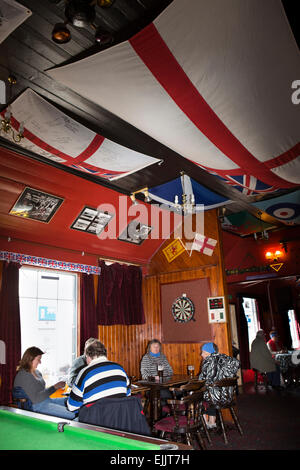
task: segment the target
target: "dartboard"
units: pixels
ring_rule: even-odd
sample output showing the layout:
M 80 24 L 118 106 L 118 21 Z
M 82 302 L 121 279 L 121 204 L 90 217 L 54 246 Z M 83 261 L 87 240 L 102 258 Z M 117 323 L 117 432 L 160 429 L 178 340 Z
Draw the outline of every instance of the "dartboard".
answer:
M 172 314 L 174 318 L 174 320 L 181 323 L 185 323 L 193 319 L 194 313 L 194 304 L 188 297 L 184 296 L 183 296 L 176 298 L 172 305 Z

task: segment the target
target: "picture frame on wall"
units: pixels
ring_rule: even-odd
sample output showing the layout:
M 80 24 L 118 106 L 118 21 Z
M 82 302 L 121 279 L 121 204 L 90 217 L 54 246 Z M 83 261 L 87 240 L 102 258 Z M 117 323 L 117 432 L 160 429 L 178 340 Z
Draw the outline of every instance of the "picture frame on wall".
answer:
M 96 209 L 88 206 L 84 206 L 80 213 L 72 224 L 70 228 L 76 230 L 97 235 L 101 234 L 102 232 L 109 223 L 114 216 L 114 214 L 111 214 L 105 211 L 99 211 Z
M 58 196 L 54 195 L 29 187 L 25 187 L 25 188 L 9 212 L 9 214 L 26 219 L 36 220 L 40 222 L 49 223 L 50 221 L 61 205 L 63 203 L 64 199 Z
M 118 238 L 118 240 L 137 245 L 141 245 L 148 237 L 152 229 L 152 227 L 142 223 L 136 220 L 132 220 L 127 226 Z

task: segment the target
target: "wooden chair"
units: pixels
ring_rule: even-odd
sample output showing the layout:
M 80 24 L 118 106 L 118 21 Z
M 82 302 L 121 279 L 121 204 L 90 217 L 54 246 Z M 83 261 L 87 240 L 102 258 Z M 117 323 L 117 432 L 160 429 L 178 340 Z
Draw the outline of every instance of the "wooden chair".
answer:
M 233 378 L 225 378 L 212 384 L 207 385 L 207 390 L 210 394 L 211 389 L 216 387 L 221 388 L 226 388 L 233 387 L 233 397 L 230 403 L 224 404 L 220 403 L 216 405 L 215 400 L 208 401 L 216 410 L 217 414 L 217 418 L 219 419 L 222 431 L 225 444 L 228 444 L 228 441 L 222 414 L 222 409 L 229 409 L 234 422 L 240 434 L 243 435 L 243 431 L 240 424 L 236 413 L 234 407 L 236 405 L 235 400 L 235 394 L 237 383 L 237 377 Z
M 185 437 L 187 444 L 192 446 L 197 440 L 202 450 L 205 450 L 206 446 L 201 435 L 201 426 L 207 431 L 204 418 L 201 412 L 202 410 L 202 404 L 204 387 L 195 391 L 191 391 L 192 393 L 182 397 L 180 400 L 174 399 L 167 401 L 171 408 L 171 416 L 166 417 L 156 422 L 154 426 L 155 430 L 160 432 L 163 438 L 165 434 L 169 434 L 173 440 L 180 440 Z M 185 408 L 185 412 L 183 415 L 182 404 Z M 207 434 L 209 440 L 211 443 L 208 433 Z
M 32 406 L 32 402 L 21 387 L 14 387 L 12 390 L 12 401 L 14 406 L 24 410 L 31 411 L 33 411 Z
M 204 380 L 202 381 L 193 382 L 189 382 L 186 384 L 182 385 L 178 387 L 170 387 L 169 389 L 173 396 L 174 400 L 177 400 L 194 392 L 202 389 L 205 385 L 205 381 Z M 171 414 L 171 406 L 167 404 L 162 407 L 162 411 L 167 415 L 170 416 Z M 182 414 L 184 414 L 186 410 L 186 406 L 183 402 L 179 407 L 179 408 L 182 412 Z

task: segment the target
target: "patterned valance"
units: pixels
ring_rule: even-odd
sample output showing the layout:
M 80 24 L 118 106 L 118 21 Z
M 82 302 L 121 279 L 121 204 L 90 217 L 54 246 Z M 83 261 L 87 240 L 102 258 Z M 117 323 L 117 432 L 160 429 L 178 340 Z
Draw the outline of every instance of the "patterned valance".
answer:
M 99 267 L 76 263 L 56 260 L 25 254 L 16 253 L 4 251 L 0 251 L 0 260 L 16 262 L 23 264 L 41 267 L 46 268 L 50 268 L 60 270 L 85 273 L 89 274 L 93 274 L 100 275 L 100 269 Z

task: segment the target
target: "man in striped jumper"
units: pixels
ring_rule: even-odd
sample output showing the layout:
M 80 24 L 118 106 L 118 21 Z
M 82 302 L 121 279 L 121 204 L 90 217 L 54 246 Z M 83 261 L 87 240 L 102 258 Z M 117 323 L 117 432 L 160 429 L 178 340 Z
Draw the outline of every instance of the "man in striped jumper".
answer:
M 73 386 L 67 402 L 68 409 L 71 411 L 77 410 L 84 405 L 90 404 L 102 398 L 116 398 L 125 397 L 130 395 L 130 381 L 123 367 L 116 363 L 112 362 L 107 359 L 107 352 L 105 347 L 98 339 L 87 347 L 85 351 L 87 366 L 80 371 Z

